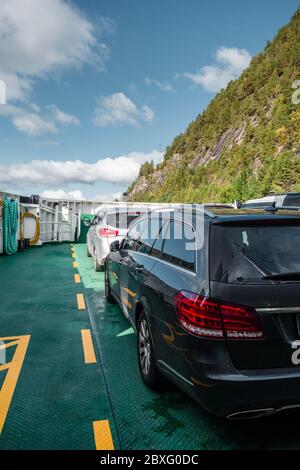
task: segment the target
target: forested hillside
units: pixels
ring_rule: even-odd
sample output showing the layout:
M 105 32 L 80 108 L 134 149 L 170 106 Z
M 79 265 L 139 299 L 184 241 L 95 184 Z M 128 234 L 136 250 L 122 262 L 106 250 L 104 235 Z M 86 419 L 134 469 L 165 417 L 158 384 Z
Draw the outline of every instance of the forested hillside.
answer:
M 166 150 L 164 161 L 156 167 L 150 162 L 143 165 L 138 178 L 129 189 L 129 199 L 134 200 L 147 201 L 194 202 L 217 201 L 231 201 L 236 198 L 244 200 L 256 196 L 262 196 L 271 191 L 283 191 L 300 190 L 300 8 L 288 25 L 282 28 L 272 42 L 268 43 L 264 51 L 253 59 L 249 67 L 238 80 L 233 81 L 213 99 L 204 112 L 190 124 L 185 132 L 177 136 Z

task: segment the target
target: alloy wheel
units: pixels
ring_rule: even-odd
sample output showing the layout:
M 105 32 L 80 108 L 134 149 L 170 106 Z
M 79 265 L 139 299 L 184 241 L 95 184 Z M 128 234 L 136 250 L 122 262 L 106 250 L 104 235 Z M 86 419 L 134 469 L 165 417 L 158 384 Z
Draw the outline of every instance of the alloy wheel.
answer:
M 150 334 L 148 324 L 146 320 L 145 319 L 141 322 L 140 326 L 139 335 L 139 358 L 142 370 L 145 376 L 149 376 L 148 375 L 150 371 L 151 361 L 151 345 Z

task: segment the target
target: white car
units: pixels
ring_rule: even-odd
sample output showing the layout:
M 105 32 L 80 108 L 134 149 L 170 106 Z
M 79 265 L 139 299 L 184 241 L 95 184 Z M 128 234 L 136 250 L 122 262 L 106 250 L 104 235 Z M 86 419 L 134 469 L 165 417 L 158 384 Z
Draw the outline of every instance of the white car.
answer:
M 87 236 L 87 256 L 92 256 L 94 259 L 94 265 L 95 271 L 101 271 L 103 268 L 105 259 L 110 251 L 110 244 L 114 241 L 118 240 L 121 241 L 126 235 L 133 221 L 135 221 L 139 216 L 144 214 L 148 210 L 146 207 L 138 206 L 126 206 L 122 207 L 104 207 L 98 212 L 92 222 L 88 219 L 85 219 L 84 224 L 90 227 Z
M 271 194 L 262 198 L 249 200 L 244 203 L 243 208 L 261 208 L 270 206 L 275 203 L 275 207 L 300 207 L 300 193 L 283 193 L 281 194 Z

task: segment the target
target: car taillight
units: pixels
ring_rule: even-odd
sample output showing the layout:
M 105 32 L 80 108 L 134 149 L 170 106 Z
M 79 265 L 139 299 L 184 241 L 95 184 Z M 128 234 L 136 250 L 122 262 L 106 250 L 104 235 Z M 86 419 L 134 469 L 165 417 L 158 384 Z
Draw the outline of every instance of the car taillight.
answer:
M 262 339 L 263 335 L 259 319 L 254 309 L 247 307 L 231 304 L 227 304 L 186 291 L 182 291 L 175 295 L 174 301 L 179 321 L 182 327 L 187 331 L 198 336 L 211 338 L 246 339 Z
M 196 335 L 218 338 L 224 338 L 222 323 L 218 303 L 195 294 L 185 291 L 180 291 L 175 297 L 175 305 L 179 320 L 184 329 Z
M 110 238 L 117 237 L 119 235 L 119 231 L 117 230 L 106 228 L 104 227 L 99 229 L 99 234 L 101 237 L 105 237 Z
M 227 304 L 220 303 L 220 310 L 223 321 L 224 330 L 228 339 L 263 339 L 263 334 L 261 325 L 260 320 L 253 308 L 243 306 Z

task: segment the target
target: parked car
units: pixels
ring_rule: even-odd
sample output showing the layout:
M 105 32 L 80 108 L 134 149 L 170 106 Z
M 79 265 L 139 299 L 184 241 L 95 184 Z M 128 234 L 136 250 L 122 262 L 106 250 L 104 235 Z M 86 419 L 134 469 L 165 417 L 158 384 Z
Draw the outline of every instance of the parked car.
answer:
M 286 409 L 300 406 L 300 370 L 292 361 L 294 342 L 300 339 L 300 216 L 294 211 L 276 211 L 227 209 L 190 207 L 167 210 L 156 210 L 144 215 L 136 222 L 122 242 L 114 241 L 105 263 L 105 289 L 108 302 L 117 302 L 137 333 L 137 353 L 139 369 L 144 383 L 152 389 L 160 388 L 162 375 L 167 377 L 208 410 L 216 415 L 232 419 L 264 416 Z
M 126 206 L 122 207 L 104 207 L 99 211 L 91 222 L 88 219 L 84 222 L 90 227 L 87 236 L 87 257 L 93 256 L 95 271 L 101 271 L 104 265 L 104 261 L 110 250 L 110 243 L 116 240 L 121 241 L 125 236 L 132 222 L 146 212 L 147 208 L 139 206 Z
M 262 198 L 249 200 L 244 203 L 243 207 L 246 208 L 265 207 L 273 205 L 277 207 L 296 207 L 300 208 L 300 193 L 283 193 L 281 194 L 271 194 Z

